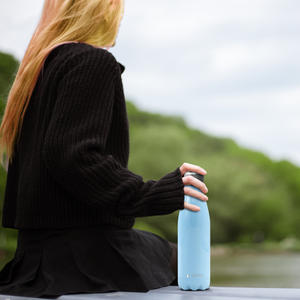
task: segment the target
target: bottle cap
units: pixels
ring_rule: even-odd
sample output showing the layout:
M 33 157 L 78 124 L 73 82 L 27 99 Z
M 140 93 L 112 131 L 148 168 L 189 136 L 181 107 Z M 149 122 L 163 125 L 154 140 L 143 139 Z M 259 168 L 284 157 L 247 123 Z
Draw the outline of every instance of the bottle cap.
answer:
M 204 182 L 204 175 L 199 174 L 195 172 L 189 171 L 185 173 L 184 176 L 184 177 L 191 176 L 192 176 L 201 181 Z

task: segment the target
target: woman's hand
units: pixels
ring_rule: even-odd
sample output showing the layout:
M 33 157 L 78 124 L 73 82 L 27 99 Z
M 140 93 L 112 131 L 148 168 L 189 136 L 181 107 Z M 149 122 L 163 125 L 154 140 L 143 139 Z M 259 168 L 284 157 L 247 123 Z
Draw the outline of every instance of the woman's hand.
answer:
M 201 200 L 205 201 L 209 200 L 207 196 L 203 194 L 208 192 L 208 190 L 205 184 L 199 180 L 192 176 L 188 176 L 182 178 L 183 183 L 185 187 L 184 188 L 184 194 L 187 195 L 197 198 Z M 202 175 L 206 175 L 207 173 L 205 170 L 198 166 L 186 163 L 185 163 L 178 169 L 180 169 L 182 176 L 188 171 L 190 171 L 198 173 Z M 184 204 L 184 208 L 194 211 L 199 211 L 200 207 L 190 204 L 185 201 Z M 193 189 L 189 187 L 187 187 L 187 185 L 191 185 L 198 188 L 204 193 L 202 193 Z

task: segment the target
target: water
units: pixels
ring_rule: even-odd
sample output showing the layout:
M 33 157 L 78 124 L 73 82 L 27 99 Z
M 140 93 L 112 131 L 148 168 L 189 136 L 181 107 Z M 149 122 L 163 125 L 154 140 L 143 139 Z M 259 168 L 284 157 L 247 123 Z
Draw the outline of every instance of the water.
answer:
M 217 256 L 213 256 L 211 260 L 211 285 L 214 286 L 249 287 L 284 288 L 300 288 L 300 253 L 282 254 L 257 254 L 229 254 Z

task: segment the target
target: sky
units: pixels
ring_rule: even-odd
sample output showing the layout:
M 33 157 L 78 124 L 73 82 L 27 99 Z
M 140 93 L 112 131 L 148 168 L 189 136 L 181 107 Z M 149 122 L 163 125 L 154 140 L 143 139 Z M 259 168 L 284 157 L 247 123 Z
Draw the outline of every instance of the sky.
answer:
M 264 153 L 275 160 L 287 159 L 300 166 L 300 58 L 300 0 L 131 0 L 125 0 L 125 14 L 121 24 L 116 46 L 109 51 L 127 68 L 123 74 L 123 81 L 126 98 L 132 101 L 141 109 L 164 114 L 182 116 L 190 126 L 215 136 L 233 138 L 240 146 Z M 0 51 L 12 53 L 19 59 L 23 57 L 42 10 L 43 0 L 0 0 Z

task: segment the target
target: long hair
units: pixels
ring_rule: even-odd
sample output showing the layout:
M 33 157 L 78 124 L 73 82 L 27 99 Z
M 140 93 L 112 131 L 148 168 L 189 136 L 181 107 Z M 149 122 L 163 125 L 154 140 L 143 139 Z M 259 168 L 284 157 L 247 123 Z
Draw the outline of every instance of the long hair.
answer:
M 118 32 L 119 24 L 123 15 L 124 3 L 122 0 L 45 0 L 42 15 L 24 56 L 9 94 L 5 111 L 0 129 L 0 154 L 2 165 L 4 153 L 6 157 L 6 164 L 11 161 L 14 153 L 14 149 L 17 143 L 23 122 L 24 116 L 44 61 L 53 48 L 62 43 L 70 41 L 86 43 L 100 47 L 109 47 L 113 46 Z

